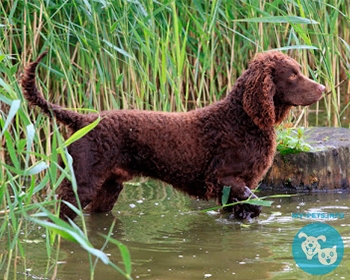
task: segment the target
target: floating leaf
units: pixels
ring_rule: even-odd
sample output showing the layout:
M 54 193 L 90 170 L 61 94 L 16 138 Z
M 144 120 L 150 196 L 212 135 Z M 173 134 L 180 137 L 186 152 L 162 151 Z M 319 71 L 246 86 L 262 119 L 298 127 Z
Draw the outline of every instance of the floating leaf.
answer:
M 244 228 L 248 228 L 252 225 L 242 223 L 239 225 Z

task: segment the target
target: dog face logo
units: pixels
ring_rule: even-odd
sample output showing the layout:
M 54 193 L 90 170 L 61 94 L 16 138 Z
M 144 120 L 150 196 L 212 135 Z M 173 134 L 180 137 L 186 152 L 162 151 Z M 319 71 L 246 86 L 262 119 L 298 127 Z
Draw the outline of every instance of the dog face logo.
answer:
M 308 260 L 310 260 L 314 257 L 313 256 L 317 254 L 321 248 L 320 243 L 319 245 L 318 240 L 322 240 L 324 242 L 326 241 L 326 237 L 323 235 L 321 235 L 317 237 L 311 236 L 307 236 L 304 232 L 300 232 L 298 235 L 299 238 L 306 238 L 305 241 L 302 242 L 302 249 L 306 256 Z

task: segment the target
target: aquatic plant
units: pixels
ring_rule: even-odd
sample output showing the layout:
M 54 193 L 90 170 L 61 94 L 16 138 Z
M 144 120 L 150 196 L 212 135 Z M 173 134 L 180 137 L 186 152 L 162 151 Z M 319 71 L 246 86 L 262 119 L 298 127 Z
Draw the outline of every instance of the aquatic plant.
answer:
M 277 138 L 277 151 L 279 151 L 282 155 L 294 153 L 307 152 L 312 150 L 313 149 L 311 145 L 307 142 L 307 138 L 305 135 L 305 131 L 304 127 L 298 127 L 297 129 L 289 128 L 284 128 L 279 130 Z

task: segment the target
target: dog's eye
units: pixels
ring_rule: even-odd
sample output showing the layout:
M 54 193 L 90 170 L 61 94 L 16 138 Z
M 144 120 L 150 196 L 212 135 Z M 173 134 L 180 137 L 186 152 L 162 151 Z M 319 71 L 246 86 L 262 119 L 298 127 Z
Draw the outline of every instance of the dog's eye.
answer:
M 292 73 L 289 78 L 289 79 L 293 80 L 297 78 L 297 74 L 296 73 Z

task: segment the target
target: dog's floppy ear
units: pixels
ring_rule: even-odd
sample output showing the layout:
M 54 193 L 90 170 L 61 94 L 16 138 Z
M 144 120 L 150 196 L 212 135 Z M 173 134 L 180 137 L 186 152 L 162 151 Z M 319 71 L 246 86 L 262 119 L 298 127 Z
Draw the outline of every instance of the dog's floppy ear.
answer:
M 298 238 L 305 238 L 303 237 L 308 238 L 308 236 L 303 232 L 301 232 L 300 234 L 299 232 Z
M 326 241 L 326 237 L 323 235 L 321 235 L 317 237 L 316 240 L 322 240 L 324 243 Z
M 246 72 L 246 77 L 245 86 L 242 103 L 243 103 L 243 108 L 253 121 L 260 129 L 265 130 L 269 128 L 275 124 L 276 120 L 275 110 L 273 97 L 274 97 L 276 89 L 272 75 L 272 66 L 273 62 L 269 61 L 264 61 L 263 57 L 259 59 L 257 58 L 251 62 L 247 71 Z

